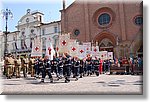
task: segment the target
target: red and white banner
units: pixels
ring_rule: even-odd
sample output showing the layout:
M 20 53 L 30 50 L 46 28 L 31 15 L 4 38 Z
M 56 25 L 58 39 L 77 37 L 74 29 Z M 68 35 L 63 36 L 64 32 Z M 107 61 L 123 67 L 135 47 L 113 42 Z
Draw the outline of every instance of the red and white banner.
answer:
M 78 45 L 78 58 L 80 59 L 84 59 L 86 56 L 86 47 L 83 45 Z
M 95 57 L 99 58 L 99 46 L 92 46 L 92 57 L 95 58 Z
M 48 56 L 50 60 L 53 60 L 53 56 L 55 55 L 55 51 L 52 44 L 51 39 L 49 36 L 46 40 L 46 56 Z
M 37 56 L 42 57 L 42 43 L 40 37 L 35 37 L 37 38 L 34 38 L 32 45 L 33 43 L 33 45 L 31 53 L 31 57 L 36 57 Z
M 113 52 L 108 52 L 108 59 L 114 60 L 113 59 Z
M 91 42 L 84 42 L 83 44 L 85 47 L 86 55 L 91 54 Z
M 69 53 L 69 47 L 70 43 L 69 45 L 70 38 L 70 34 L 69 33 L 67 34 L 63 34 L 59 35 L 59 48 L 58 52 L 61 53 Z
M 107 56 L 108 52 L 106 51 L 100 51 L 99 54 L 100 59 L 105 60 L 109 59 L 108 58 Z
M 70 56 L 75 57 L 73 56 L 78 56 L 78 42 L 75 41 L 77 40 L 71 39 L 70 38 L 69 45 L 69 52 Z

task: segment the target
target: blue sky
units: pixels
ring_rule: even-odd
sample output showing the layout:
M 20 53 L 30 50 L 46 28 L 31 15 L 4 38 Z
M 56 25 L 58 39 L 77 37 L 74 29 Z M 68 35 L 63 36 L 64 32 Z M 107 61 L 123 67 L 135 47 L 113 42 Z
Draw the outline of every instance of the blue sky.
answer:
M 44 13 L 44 21 L 47 22 L 55 21 L 60 20 L 61 16 L 61 13 L 58 11 L 62 9 L 62 0 L 23 0 L 25 1 L 19 0 L 2 0 L 1 5 L 2 3 L 2 9 L 6 9 L 7 8 L 11 10 L 13 14 L 13 19 L 9 19 L 8 22 L 8 30 L 11 31 L 11 32 L 16 30 L 15 26 L 16 26 L 18 21 L 20 20 L 22 16 L 26 14 L 26 10 L 29 9 L 31 9 L 31 11 L 39 10 L 40 11 L 43 13 Z M 74 0 L 66 0 L 66 4 L 67 6 L 71 4 Z M 2 24 L 3 24 L 2 28 L 1 28 L 3 32 L 5 29 L 5 22 L 6 21 L 2 20 Z M 2 19 L 2 16 L 0 16 L 1 17 L 0 19 Z

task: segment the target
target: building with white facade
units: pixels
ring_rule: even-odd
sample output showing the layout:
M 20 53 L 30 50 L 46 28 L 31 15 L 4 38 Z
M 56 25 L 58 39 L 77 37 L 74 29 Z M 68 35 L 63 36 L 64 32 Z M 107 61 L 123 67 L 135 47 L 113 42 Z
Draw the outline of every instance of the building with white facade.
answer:
M 42 52 L 44 56 L 46 49 L 46 38 L 49 38 L 50 36 L 53 46 L 55 50 L 58 39 L 59 35 L 61 32 L 61 28 L 60 21 L 56 21 L 47 23 L 43 23 L 44 20 L 43 19 L 44 14 L 38 11 L 33 11 L 32 13 L 30 9 L 28 9 L 26 14 L 23 16 L 21 18 L 18 22 L 18 23 L 17 27 L 16 25 L 17 31 L 11 32 L 8 35 L 8 40 L 7 44 L 8 48 L 8 52 L 14 54 L 14 55 L 31 54 L 31 50 L 33 45 L 32 44 L 32 40 L 37 36 L 39 36 L 42 41 Z M 2 48 L 1 52 L 0 52 L 3 57 L 4 55 L 4 45 L 5 41 L 4 36 L 1 36 L 1 48 Z

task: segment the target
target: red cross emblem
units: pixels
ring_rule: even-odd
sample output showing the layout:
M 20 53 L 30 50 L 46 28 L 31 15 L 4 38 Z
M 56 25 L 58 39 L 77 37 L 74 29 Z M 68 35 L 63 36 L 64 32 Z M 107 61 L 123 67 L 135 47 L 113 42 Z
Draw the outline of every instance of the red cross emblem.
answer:
M 89 48 L 86 49 L 89 50 Z
M 80 49 L 80 53 L 83 53 L 85 51 L 81 50 Z
M 64 39 L 62 42 L 62 45 L 66 45 L 66 41 Z
M 97 49 L 95 47 L 94 52 L 97 52 Z
M 35 47 L 35 50 L 38 51 L 39 49 L 39 47 Z
M 72 51 L 75 51 L 77 49 L 74 47 L 73 46 Z

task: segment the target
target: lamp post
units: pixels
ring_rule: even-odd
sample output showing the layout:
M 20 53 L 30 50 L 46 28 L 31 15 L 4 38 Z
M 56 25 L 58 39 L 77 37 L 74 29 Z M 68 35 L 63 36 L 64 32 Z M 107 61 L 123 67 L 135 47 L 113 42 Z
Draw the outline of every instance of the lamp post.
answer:
M 8 25 L 7 27 L 9 15 L 12 19 L 13 15 L 11 11 L 12 10 L 6 9 L 2 9 L 4 10 L 1 10 L 2 15 L 6 22 L 5 30 L 4 34 L 5 32 L 5 37 L 4 35 L 5 39 L 5 44 L 4 48 L 5 46 L 4 51 L 4 55 L 5 57 L 8 52 L 7 45 L 7 35 L 9 34 L 8 29 Z

